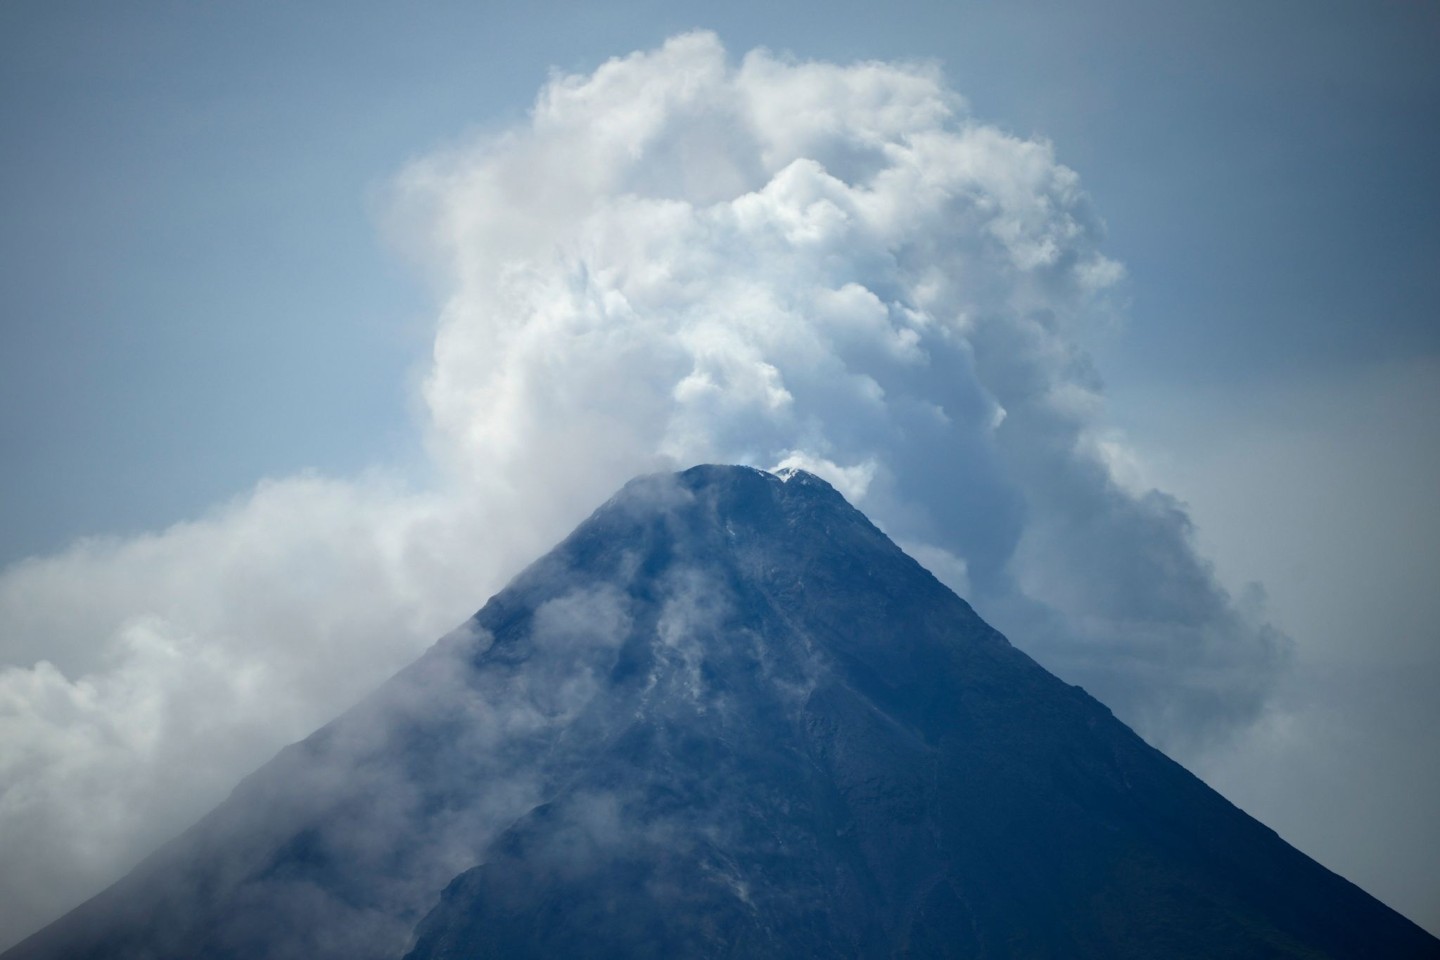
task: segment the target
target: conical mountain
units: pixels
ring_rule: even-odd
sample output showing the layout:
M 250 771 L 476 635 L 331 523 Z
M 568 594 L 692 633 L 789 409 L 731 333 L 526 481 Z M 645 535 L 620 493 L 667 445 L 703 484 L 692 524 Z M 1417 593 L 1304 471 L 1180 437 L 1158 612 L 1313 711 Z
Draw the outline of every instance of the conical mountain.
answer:
M 710 466 L 634 481 L 455 632 L 359 706 L 249 777 L 223 805 L 112 888 L 7 953 L 4 958 L 102 958 L 953 957 L 999 958 L 1438 957 L 1440 941 L 1291 847 L 1136 736 L 1092 698 L 1034 664 L 815 476 Z

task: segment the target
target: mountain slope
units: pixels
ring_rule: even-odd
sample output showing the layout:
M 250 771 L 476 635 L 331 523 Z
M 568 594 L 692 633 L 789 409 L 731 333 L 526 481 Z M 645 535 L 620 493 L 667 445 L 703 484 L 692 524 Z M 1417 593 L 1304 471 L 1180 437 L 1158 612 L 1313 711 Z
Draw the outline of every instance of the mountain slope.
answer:
M 861 957 L 1440 957 L 1440 942 L 1301 854 L 1142 741 L 1083 691 L 1059 681 L 1013 647 L 821 481 L 805 472 L 783 478 L 740 467 L 698 467 L 678 475 L 635 480 L 453 634 L 362 704 L 247 779 L 224 805 L 113 888 L 6 954 L 6 959 L 52 957 Z

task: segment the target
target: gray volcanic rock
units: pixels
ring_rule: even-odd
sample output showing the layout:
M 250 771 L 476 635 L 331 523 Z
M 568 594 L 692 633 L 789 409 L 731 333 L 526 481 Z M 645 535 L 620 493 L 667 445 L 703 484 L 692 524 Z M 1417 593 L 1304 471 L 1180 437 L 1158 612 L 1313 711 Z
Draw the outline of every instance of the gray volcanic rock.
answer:
M 4 955 L 11 958 L 470 957 L 1437 957 L 1440 941 L 1292 848 L 1144 742 L 1083 691 L 1061 682 L 1018 651 L 818 478 L 732 467 L 703 467 L 634 481 L 458 630 L 356 708 L 249 777 L 221 807 L 114 887 Z

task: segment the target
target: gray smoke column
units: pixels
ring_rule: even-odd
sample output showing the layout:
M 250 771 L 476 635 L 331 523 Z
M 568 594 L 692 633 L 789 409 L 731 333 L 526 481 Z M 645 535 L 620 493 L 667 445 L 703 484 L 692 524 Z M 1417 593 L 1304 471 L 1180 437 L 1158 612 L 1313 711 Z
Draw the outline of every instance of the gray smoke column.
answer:
M 823 476 L 1045 665 L 1094 692 L 1154 742 L 1193 751 L 1253 717 L 1283 664 L 1285 643 L 1259 620 L 1258 603 L 1232 603 L 1193 549 L 1186 510 L 1170 496 L 1121 483 L 1126 453 L 1102 431 L 1100 386 L 1084 344 L 1117 321 L 1112 297 L 1124 271 L 1100 252 L 1101 228 L 1076 179 L 1045 142 L 1017 138 L 974 119 L 932 65 L 798 62 L 757 50 L 735 63 L 712 35 L 698 32 L 545 86 L 526 123 L 413 163 L 396 179 L 392 227 L 443 292 L 424 404 L 436 483 L 420 491 L 379 471 L 352 479 L 303 476 L 273 480 L 202 518 L 132 540 L 92 541 L 0 572 L 0 943 L 10 942 L 98 888 L 219 799 L 246 771 L 339 712 L 457 623 L 633 475 L 706 461 L 802 467 Z

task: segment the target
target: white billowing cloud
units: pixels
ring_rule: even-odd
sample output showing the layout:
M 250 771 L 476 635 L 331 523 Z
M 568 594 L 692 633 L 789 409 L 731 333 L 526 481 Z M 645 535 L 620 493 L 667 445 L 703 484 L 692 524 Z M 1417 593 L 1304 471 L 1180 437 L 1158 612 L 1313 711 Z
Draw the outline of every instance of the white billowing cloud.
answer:
M 1138 492 L 1111 466 L 1124 458 L 1100 427 L 1098 383 L 1082 346 L 1088 331 L 1109 321 L 1108 295 L 1123 271 L 1099 252 L 1100 228 L 1073 174 L 1044 142 L 1016 138 L 972 119 L 932 66 L 798 63 L 757 50 L 734 64 L 711 34 L 696 33 L 547 85 L 525 126 L 412 164 L 397 181 L 398 221 L 446 290 L 424 394 L 438 487 L 417 493 L 372 477 L 346 482 L 304 477 L 274 482 L 203 520 L 130 542 L 92 543 L 8 569 L 0 578 L 0 861 L 7 864 L 0 928 L 15 936 L 97 884 L 200 811 L 269 751 L 327 719 L 457 621 L 633 474 L 708 461 L 800 467 L 822 474 L 1040 660 L 1090 688 L 1156 740 L 1215 734 L 1254 715 L 1283 656 L 1282 641 L 1230 601 L 1193 550 L 1184 507 L 1159 492 Z
M 1086 332 L 1109 321 L 1107 294 L 1123 272 L 1099 251 L 1100 229 L 1073 174 L 1044 142 L 1018 139 L 974 121 L 928 66 L 797 64 L 757 51 L 733 66 L 713 36 L 695 33 L 546 88 L 529 129 L 412 165 L 400 183 L 417 231 L 451 283 L 426 390 L 437 446 L 465 478 L 518 474 L 551 489 L 614 485 L 658 455 L 673 462 L 719 461 L 811 468 L 832 481 L 905 545 L 945 566 L 946 579 L 967 583 L 978 606 L 1063 674 L 1090 687 L 1157 739 L 1207 735 L 1252 715 L 1284 655 L 1284 641 L 1230 601 L 1194 549 L 1184 507 L 1160 492 L 1134 490 L 1118 444 L 1101 430 L 1099 385 L 1082 347 Z
M 0 863 L 0 939 L 10 940 L 103 884 L 224 796 L 242 774 L 269 758 L 277 747 L 325 722 L 453 625 L 498 573 L 482 550 L 470 567 L 457 565 L 451 538 L 467 517 L 437 496 L 407 496 L 380 480 L 343 483 L 301 477 L 260 486 L 252 495 L 200 520 L 134 540 L 83 542 L 62 554 L 15 565 L 0 575 L 0 634 L 5 644 L 0 676 Z

